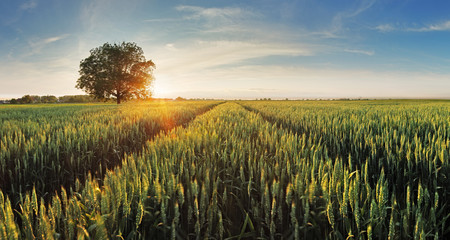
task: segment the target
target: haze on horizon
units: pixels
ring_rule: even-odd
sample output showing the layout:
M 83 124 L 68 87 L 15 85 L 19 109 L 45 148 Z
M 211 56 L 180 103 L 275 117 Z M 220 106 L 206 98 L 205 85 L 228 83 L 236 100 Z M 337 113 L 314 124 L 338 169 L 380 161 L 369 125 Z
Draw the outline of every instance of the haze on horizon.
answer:
M 73 1 L 47 0 L 5 0 L 0 2 L 0 98 L 20 97 L 26 94 L 41 95 L 63 95 L 84 94 L 75 88 L 80 61 L 89 55 L 89 50 L 108 42 L 135 42 L 143 49 L 147 59 L 152 59 L 156 65 L 154 89 L 154 97 L 217 98 L 238 98 L 247 99 L 267 97 L 278 98 L 450 98 L 450 17 L 448 13 L 450 2 L 444 1 L 406 0 L 396 1 L 378 0 L 344 1 L 282 0 L 240 1 L 236 0 L 202 1 L 87 0 Z

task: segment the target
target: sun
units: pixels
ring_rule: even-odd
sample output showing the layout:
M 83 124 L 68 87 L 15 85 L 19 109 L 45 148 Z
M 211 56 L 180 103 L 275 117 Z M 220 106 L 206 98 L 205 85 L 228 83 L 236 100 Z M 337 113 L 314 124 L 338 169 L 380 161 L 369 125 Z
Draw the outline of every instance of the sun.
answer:
M 152 87 L 153 93 L 153 97 L 161 98 L 165 98 L 170 97 L 173 93 L 173 88 L 167 83 L 168 82 L 163 80 L 165 79 L 156 79 Z

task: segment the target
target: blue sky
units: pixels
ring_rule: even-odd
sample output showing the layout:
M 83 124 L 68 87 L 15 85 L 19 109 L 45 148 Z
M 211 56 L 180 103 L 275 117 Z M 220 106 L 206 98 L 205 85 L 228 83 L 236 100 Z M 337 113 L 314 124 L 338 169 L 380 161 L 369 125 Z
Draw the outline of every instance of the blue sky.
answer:
M 443 0 L 428 1 L 410 0 L 365 0 L 357 1 L 339 0 L 233 0 L 205 1 L 85 0 L 74 1 L 58 0 L 1 0 L 0 5 L 0 98 L 19 97 L 26 94 L 47 95 L 83 94 L 75 86 L 78 76 L 79 62 L 89 56 L 89 50 L 105 43 L 128 41 L 135 42 L 143 49 L 147 59 L 152 59 L 156 63 L 155 80 L 153 87 L 155 97 L 220 98 L 335 98 L 339 97 L 418 98 L 450 98 L 450 2 Z

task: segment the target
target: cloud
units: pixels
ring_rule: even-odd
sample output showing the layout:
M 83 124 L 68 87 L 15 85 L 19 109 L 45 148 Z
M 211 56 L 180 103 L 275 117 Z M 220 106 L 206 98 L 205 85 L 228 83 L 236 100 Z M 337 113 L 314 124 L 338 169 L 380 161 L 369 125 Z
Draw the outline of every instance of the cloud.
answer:
M 372 56 L 376 53 L 373 51 L 360 50 L 354 49 L 344 49 L 344 52 L 359 54 L 368 55 L 368 56 Z
M 37 0 L 31 0 L 26 2 L 21 5 L 20 5 L 19 9 L 23 11 L 28 10 L 30 10 L 36 8 L 38 4 L 37 5 Z
M 165 45 L 165 49 L 169 50 L 170 51 L 176 51 L 177 50 L 174 44 L 172 43 L 168 43 Z
M 251 88 L 247 90 L 252 91 L 263 92 L 272 91 L 279 91 L 279 89 L 267 88 Z
M 154 19 L 148 19 L 144 20 L 144 22 L 155 23 L 161 23 L 174 22 L 182 20 L 178 18 L 156 18 Z
M 209 8 L 197 6 L 183 5 L 179 5 L 174 8 L 181 14 L 180 21 L 183 21 L 184 29 L 188 34 L 194 33 L 207 34 L 209 38 L 211 33 L 220 34 L 230 36 L 236 33 L 247 32 L 250 34 L 258 27 L 264 27 L 262 26 L 255 26 L 255 24 L 260 17 L 258 13 L 243 8 L 235 7 L 227 7 L 217 8 L 215 7 Z
M 191 41 L 193 42 L 174 43 L 170 43 L 161 48 L 154 53 L 155 59 L 159 59 L 157 66 L 157 71 L 166 72 L 170 72 L 180 74 L 199 71 L 205 69 L 219 67 L 226 65 L 231 65 L 240 64 L 246 60 L 271 56 L 307 56 L 314 55 L 314 47 L 309 47 L 298 44 L 287 44 L 272 42 L 255 42 L 233 41 Z
M 43 39 L 32 39 L 28 41 L 28 43 L 31 49 L 28 54 L 29 55 L 40 53 L 41 50 L 46 46 L 50 44 L 64 39 L 68 37 L 70 35 L 68 34 L 65 34 L 57 36 Z
M 359 6 L 355 9 L 349 10 L 351 11 L 346 11 L 340 12 L 334 16 L 331 23 L 332 27 L 329 34 L 328 35 L 332 36 L 333 34 L 338 32 L 341 31 L 345 20 L 356 17 L 357 16 L 367 10 L 375 4 L 376 0 L 367 0 L 363 1 L 359 1 L 361 2 Z
M 382 24 L 375 27 L 374 29 L 384 33 L 389 32 L 397 31 L 410 32 L 429 32 L 446 31 L 450 31 L 450 20 L 434 24 L 430 24 L 423 27 L 406 27 L 400 28 L 388 23 L 389 24 Z
M 450 20 L 436 24 L 429 25 L 425 27 L 419 28 L 410 28 L 406 30 L 410 31 L 419 32 L 424 32 L 441 31 L 450 31 Z
M 356 17 L 354 16 L 356 16 L 367 10 L 375 4 L 376 0 L 364 0 L 366 1 L 361 1 L 361 3 L 359 7 L 353 11 L 349 12 L 345 14 L 342 15 L 346 18 Z
M 395 30 L 396 30 L 396 28 L 390 24 L 382 24 L 384 25 L 379 25 L 376 27 L 374 28 L 377 30 L 381 32 L 391 32 Z
M 91 31 L 97 34 L 102 33 L 104 36 L 106 31 L 108 33 L 120 31 L 119 24 L 132 18 L 136 11 L 138 7 L 141 0 L 125 0 L 127 1 L 119 0 L 81 0 L 80 16 L 79 16 L 81 24 L 88 32 Z
M 68 34 L 63 34 L 65 35 L 62 35 L 54 37 L 43 39 L 43 44 L 47 44 L 61 40 L 69 36 Z
M 207 8 L 195 6 L 181 5 L 176 7 L 176 11 L 184 12 L 188 12 L 192 14 L 185 18 L 192 19 L 204 18 L 209 19 L 229 19 L 240 18 L 246 16 L 246 17 L 256 15 L 252 12 L 239 8 L 235 7 L 215 8 Z
M 31 40 L 30 39 L 29 44 L 33 46 L 37 46 L 46 45 L 54 42 L 59 41 L 63 39 L 68 37 L 70 35 L 68 34 L 65 34 L 61 35 L 53 37 L 43 39 Z

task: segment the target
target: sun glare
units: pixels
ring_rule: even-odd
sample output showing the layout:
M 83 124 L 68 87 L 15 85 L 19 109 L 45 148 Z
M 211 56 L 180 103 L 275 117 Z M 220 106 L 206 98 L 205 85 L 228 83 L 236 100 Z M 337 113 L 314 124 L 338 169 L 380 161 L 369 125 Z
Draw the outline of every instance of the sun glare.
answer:
M 172 89 L 166 82 L 168 81 L 155 81 L 152 89 L 153 91 L 153 96 L 157 98 L 163 98 L 170 97 L 170 96 L 173 91 L 170 89 Z

